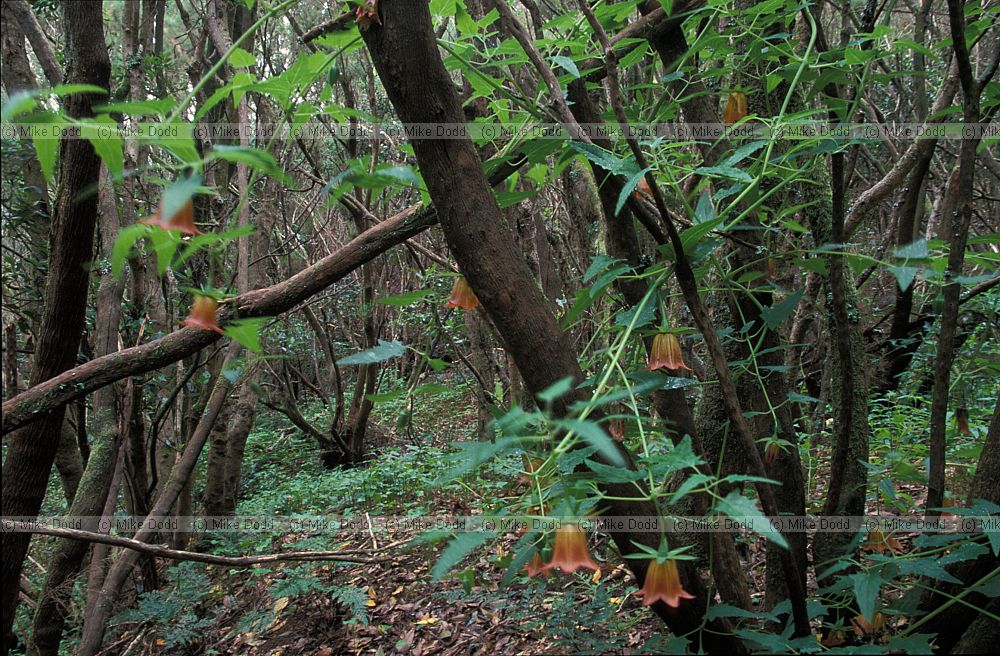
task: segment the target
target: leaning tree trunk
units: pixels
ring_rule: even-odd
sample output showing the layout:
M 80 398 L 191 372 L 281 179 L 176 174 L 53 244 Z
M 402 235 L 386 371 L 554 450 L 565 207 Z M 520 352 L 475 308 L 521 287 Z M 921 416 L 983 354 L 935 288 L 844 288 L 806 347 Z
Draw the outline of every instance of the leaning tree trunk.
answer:
M 559 327 L 507 229 L 473 144 L 468 139 L 436 140 L 412 140 L 417 161 L 438 212 L 441 225 L 451 251 L 515 361 L 528 389 L 535 393 L 568 376 L 579 381 L 583 377 L 567 335 Z M 384 0 L 378 4 L 382 25 L 373 24 L 361 32 L 387 93 L 402 122 L 458 124 L 465 120 L 452 82 L 440 59 L 428 9 L 425 3 Z M 691 634 L 709 652 L 741 653 L 744 649 L 722 620 L 706 622 L 703 614 L 709 603 L 704 586 L 691 567 L 683 567 L 684 587 L 697 597 L 674 610 L 659 602 L 652 607 L 678 635 Z M 657 515 L 655 507 L 651 502 L 616 501 L 608 500 L 608 512 L 617 516 Z M 661 537 L 652 533 L 614 532 L 612 536 L 624 554 L 635 551 L 634 541 L 655 547 Z M 641 559 L 628 562 L 638 580 L 644 580 L 646 561 Z M 610 498 L 628 498 L 633 492 L 624 487 L 606 490 Z M 622 449 L 622 457 L 631 462 L 630 454 Z
M 49 269 L 41 328 L 36 348 L 32 377 L 35 384 L 69 369 L 74 365 L 84 325 L 89 281 L 88 265 L 92 257 L 94 231 L 97 213 L 97 197 L 92 191 L 99 181 L 100 160 L 89 141 L 66 139 L 61 146 L 58 193 L 53 214 L 49 254 Z M 2 478 L 2 515 L 8 517 L 37 515 L 45 493 L 64 417 L 64 407 L 59 407 L 41 416 L 11 435 Z M 108 88 L 110 63 L 103 30 L 102 3 L 98 0 L 82 0 L 62 4 L 67 40 L 66 50 L 69 62 L 68 81 Z M 3 655 L 11 648 L 13 619 L 22 567 L 30 541 L 29 533 L 4 533 L 2 537 L 3 564 L 2 617 Z M 66 99 L 66 111 L 72 117 L 83 117 L 91 114 L 91 105 L 100 97 L 95 94 L 74 94 Z
M 95 440 L 74 502 L 68 513 L 73 516 L 96 517 L 102 515 L 122 442 L 122 432 L 118 430 L 117 391 L 114 385 L 97 390 L 93 398 L 93 410 L 90 414 L 94 426 Z M 33 622 L 31 649 L 36 653 L 55 656 L 59 649 L 72 585 L 68 583 L 79 571 L 90 545 L 82 541 L 65 539 L 59 541 L 57 551 L 50 564 Z M 97 291 L 97 316 L 94 355 L 98 357 L 118 350 L 122 297 L 125 284 L 114 277 L 110 271 L 103 271 Z M 101 249 L 106 256 L 110 254 L 120 225 L 116 204 L 115 189 L 110 175 L 105 170 L 101 173 L 104 184 L 100 192 Z M 84 529 L 96 532 L 99 528 L 95 519 Z

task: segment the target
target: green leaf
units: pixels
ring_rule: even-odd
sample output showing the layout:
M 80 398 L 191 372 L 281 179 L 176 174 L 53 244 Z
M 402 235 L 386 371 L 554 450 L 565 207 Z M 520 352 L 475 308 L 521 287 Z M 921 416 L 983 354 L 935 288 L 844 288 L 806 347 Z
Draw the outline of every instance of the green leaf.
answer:
M 591 263 L 584 275 L 583 280 L 584 282 L 588 282 L 600 273 L 619 261 L 616 259 L 602 253 L 593 257 Z
M 380 339 L 378 345 L 340 359 L 337 362 L 338 365 L 352 365 L 375 364 L 393 358 L 402 356 L 406 349 L 405 345 L 398 341 L 386 341 Z
M 634 158 L 624 159 L 607 150 L 592 144 L 576 141 L 567 141 L 567 145 L 593 163 L 610 172 L 619 175 L 632 176 L 640 170 Z
M 607 461 L 618 466 L 625 466 L 625 461 L 613 439 L 606 433 L 602 427 L 595 423 L 590 421 L 569 418 L 556 420 L 554 424 L 559 427 L 577 434 L 602 454 Z
M 712 202 L 709 190 L 705 190 L 701 195 L 695 210 L 695 218 L 697 223 L 703 223 L 713 221 L 717 218 L 717 212 Z
M 124 160 L 123 143 L 118 134 L 118 123 L 111 117 L 104 114 L 94 119 L 81 119 L 80 134 L 91 143 L 95 151 L 113 176 L 120 177 L 124 170 Z
M 901 290 L 906 291 L 911 285 L 919 271 L 918 267 L 902 266 L 897 266 L 891 265 L 886 268 L 895 278 Z
M 251 53 L 240 47 L 236 47 L 229 53 L 228 62 L 233 68 L 246 68 L 256 66 L 256 59 Z
M 651 170 L 652 165 L 635 173 L 629 177 L 622 189 L 617 200 L 614 213 L 616 217 L 620 214 L 622 208 L 627 201 L 630 195 L 638 184 L 640 180 L 644 177 L 645 173 Z
M 702 474 L 693 474 L 684 480 L 684 481 L 675 491 L 670 500 L 671 505 L 676 504 L 694 489 L 703 484 L 712 480 L 712 477 Z
M 894 249 L 893 254 L 895 257 L 903 259 L 923 259 L 928 258 L 930 254 L 927 241 L 922 238 L 908 244 Z
M 53 137 L 32 136 L 32 141 L 39 163 L 47 183 L 51 185 L 53 177 L 60 141 L 58 136 L 53 135 Z
M 43 89 L 38 91 L 42 94 L 50 94 L 58 97 L 80 93 L 95 93 L 107 95 L 107 90 L 99 86 L 88 84 L 61 84 L 51 87 L 47 92 Z
M 751 520 L 752 530 L 783 548 L 788 548 L 788 544 L 785 538 L 774 526 L 771 522 L 757 507 L 755 503 L 734 489 L 723 499 L 716 504 L 716 510 L 739 521 Z
M 655 319 L 655 307 L 653 303 L 647 303 L 641 307 L 642 312 L 636 316 L 640 309 L 639 305 L 618 312 L 615 319 L 615 325 L 622 327 L 627 327 L 632 324 L 634 316 L 635 322 L 632 328 L 637 329 L 647 325 Z
M 589 469 L 595 473 L 600 480 L 612 483 L 626 483 L 641 480 L 645 477 L 644 473 L 624 467 L 611 466 L 588 459 L 584 461 Z
M 717 604 L 710 607 L 705 614 L 705 619 L 711 621 L 719 618 L 730 617 L 734 617 L 752 619 L 766 619 L 776 623 L 779 620 L 776 614 L 768 612 L 762 612 L 758 613 L 726 604 Z
M 427 383 L 416 387 L 413 391 L 414 394 L 426 394 L 433 395 L 450 392 L 451 388 L 447 386 L 435 383 Z
M 646 459 L 647 466 L 654 471 L 656 478 L 665 479 L 675 472 L 690 468 L 695 468 L 703 464 L 703 460 L 694 454 L 691 437 L 686 434 L 680 441 L 676 443 L 670 451 Z
M 103 104 L 95 107 L 94 110 L 103 113 L 120 113 L 135 116 L 147 116 L 151 115 L 160 116 L 165 116 L 175 107 L 175 100 L 170 97 L 165 98 L 155 99 L 140 101 L 126 101 Z
M 150 226 L 137 223 L 120 230 L 112 249 L 111 262 L 113 275 L 117 279 L 121 277 L 124 263 L 128 258 L 136 242 L 154 229 Z
M 36 98 L 37 94 L 37 90 L 19 91 L 10 95 L 0 110 L 0 119 L 6 121 L 20 115 L 32 111 L 38 104 Z
M 463 476 L 469 472 L 475 470 L 482 464 L 494 458 L 499 454 L 515 448 L 521 443 L 521 439 L 517 437 L 502 437 L 493 442 L 453 442 L 452 446 L 456 447 L 461 451 L 454 458 L 455 465 L 437 479 L 436 484 L 440 485 Z
M 753 178 L 746 172 L 731 166 L 718 165 L 710 167 L 700 167 L 694 171 L 695 173 L 710 177 L 732 179 L 748 183 L 752 182 Z
M 240 146 L 216 145 L 209 153 L 206 160 L 211 161 L 217 159 L 222 159 L 230 162 L 241 163 L 279 180 L 287 180 L 286 176 L 277 164 L 272 155 L 266 151 L 256 148 Z
M 424 289 L 420 290 L 415 290 L 381 298 L 376 301 L 380 304 L 398 307 L 410 305 L 424 301 L 434 291 L 429 289 Z
M 254 352 L 261 352 L 262 348 L 260 340 L 260 332 L 264 324 L 270 320 L 270 317 L 255 317 L 253 318 L 238 319 L 230 322 L 224 329 L 224 334 L 233 339 L 248 349 Z
M 580 72 L 577 66 L 570 58 L 563 56 L 554 56 L 551 60 L 565 70 L 576 79 L 580 79 Z
M 194 175 L 189 177 L 181 177 L 174 183 L 164 189 L 161 199 L 162 216 L 167 217 L 175 216 L 198 191 L 201 187 L 202 178 L 198 175 Z
M 484 531 L 458 533 L 441 554 L 431 571 L 433 581 L 438 581 L 468 556 L 474 550 L 493 538 L 493 534 Z
M 787 298 L 779 303 L 762 309 L 761 315 L 770 330 L 776 330 L 791 314 L 797 307 L 805 289 L 799 289 L 793 293 Z
M 547 405 L 569 392 L 573 387 L 573 377 L 568 376 L 558 380 L 537 394 L 537 398 Z
M 370 394 L 365 397 L 373 403 L 384 403 L 392 401 L 402 397 L 406 395 L 407 391 L 406 389 L 393 390 L 395 391 L 379 394 Z
M 872 622 L 875 610 L 876 603 L 883 580 L 876 570 L 869 570 L 856 573 L 848 577 L 852 582 L 856 600 L 857 600 L 859 609 L 868 623 Z
M 166 230 L 153 226 L 148 226 L 152 229 L 148 233 L 151 242 L 157 259 L 157 265 L 158 275 L 163 276 L 172 263 L 174 254 L 181 243 L 181 239 L 178 231 L 172 230 Z

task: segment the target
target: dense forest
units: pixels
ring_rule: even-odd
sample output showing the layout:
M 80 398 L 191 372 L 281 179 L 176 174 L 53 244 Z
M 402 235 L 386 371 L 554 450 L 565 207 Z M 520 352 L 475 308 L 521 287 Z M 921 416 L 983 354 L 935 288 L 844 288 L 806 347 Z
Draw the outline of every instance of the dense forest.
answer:
M 1000 2 L 943 0 L 2 0 L 2 652 L 6 654 L 289 654 L 992 653 L 1000 644 L 1000 88 Z

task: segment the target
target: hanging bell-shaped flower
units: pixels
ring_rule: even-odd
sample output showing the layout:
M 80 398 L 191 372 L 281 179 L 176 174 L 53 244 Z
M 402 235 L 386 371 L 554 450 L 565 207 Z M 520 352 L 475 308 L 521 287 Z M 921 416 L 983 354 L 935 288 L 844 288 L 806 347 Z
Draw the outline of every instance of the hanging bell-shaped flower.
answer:
M 659 333 L 653 339 L 648 360 L 648 370 L 655 370 L 660 368 L 692 370 L 684 362 L 678 338 L 673 333 Z
M 178 210 L 169 216 L 164 216 L 164 202 L 162 201 L 156 213 L 152 216 L 142 220 L 140 222 L 147 225 L 154 225 L 166 230 L 176 230 L 184 234 L 191 235 L 199 235 L 204 233 L 196 227 L 194 220 L 194 209 L 192 200 L 189 198 L 185 202 Z
M 638 201 L 647 200 L 652 200 L 652 191 L 644 176 L 639 181 L 633 193 L 633 198 Z
M 540 576 L 544 578 L 550 577 L 551 575 L 542 558 L 540 553 L 536 551 L 533 556 L 531 561 L 525 566 L 525 570 L 529 577 L 533 578 Z
M 862 637 L 866 635 L 878 633 L 885 630 L 886 626 L 886 619 L 884 614 L 880 612 L 875 612 L 870 623 L 865 616 L 860 614 L 851 619 L 851 623 L 857 636 Z
M 215 299 L 209 296 L 196 295 L 192 309 L 189 315 L 185 320 L 181 321 L 181 325 L 208 330 L 223 334 L 223 330 L 217 325 L 217 303 Z
M 866 542 L 862 547 L 864 550 L 881 554 L 887 551 L 897 554 L 903 552 L 903 547 L 899 540 L 890 534 L 885 534 L 880 528 L 874 528 L 868 531 L 868 537 Z
M 622 442 L 625 434 L 625 420 L 621 418 L 610 420 L 608 427 L 608 432 L 616 442 Z
M 773 463 L 781 452 L 781 448 L 779 444 L 775 442 L 771 442 L 766 446 L 764 456 L 764 461 L 769 464 Z
M 580 568 L 586 568 L 599 571 L 599 566 L 592 558 L 588 547 L 586 534 L 578 523 L 563 523 L 558 530 L 557 528 L 552 558 L 544 569 L 560 568 L 567 573 L 571 573 Z
M 965 406 L 961 406 L 955 409 L 954 415 L 956 424 L 956 430 L 959 435 L 972 435 L 969 425 L 969 411 Z
M 730 125 L 736 123 L 747 115 L 747 101 L 746 97 L 743 93 L 736 91 L 729 94 L 723 116 L 725 123 Z
M 464 277 L 458 277 L 455 281 L 451 294 L 446 306 L 450 308 L 460 308 L 466 310 L 472 310 L 478 307 L 479 303 L 478 299 L 473 291 Z
M 643 606 L 651 605 L 657 601 L 661 601 L 668 606 L 675 608 L 679 606 L 681 599 L 694 599 L 694 596 L 684 590 L 681 583 L 676 559 L 668 559 L 661 563 L 655 558 L 650 560 L 646 573 L 643 588 L 636 594 L 643 597 Z

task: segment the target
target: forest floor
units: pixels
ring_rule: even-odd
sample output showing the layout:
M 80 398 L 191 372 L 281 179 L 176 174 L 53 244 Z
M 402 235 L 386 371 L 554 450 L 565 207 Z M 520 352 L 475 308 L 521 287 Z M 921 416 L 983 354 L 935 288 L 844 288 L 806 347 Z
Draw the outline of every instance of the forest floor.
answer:
M 268 534 L 210 537 L 195 548 L 223 554 L 266 553 L 299 549 L 377 550 L 376 562 L 283 564 L 249 571 L 188 563 L 175 566 L 160 565 L 161 579 L 171 582 L 154 593 L 134 597 L 114 623 L 106 654 L 211 654 L 263 656 L 358 654 L 525 654 L 678 652 L 685 646 L 661 632 L 659 620 L 641 606 L 634 580 L 601 533 L 591 537 L 591 551 L 602 565 L 601 571 L 534 579 L 521 572 L 502 585 L 518 536 L 510 534 L 487 549 L 474 549 L 439 579 L 431 574 L 447 543 L 408 527 L 324 535 Z M 495 510 L 521 491 L 519 458 L 497 459 L 455 481 L 441 476 L 455 464 L 455 441 L 470 440 L 476 417 L 469 396 L 458 389 L 415 413 L 409 431 L 397 429 L 398 408 L 379 408 L 369 460 L 363 467 L 330 471 L 322 467 L 312 444 L 275 417 L 264 417 L 248 442 L 241 515 L 339 514 L 358 517 L 474 515 Z M 765 558 L 764 539 L 749 534 L 738 539 L 755 604 L 763 601 Z M 869 513 L 896 513 L 919 506 L 924 487 L 896 481 L 890 494 L 872 497 Z M 810 445 L 809 499 L 823 499 L 829 456 L 822 439 Z M 886 447 L 885 468 L 898 473 L 901 465 Z M 909 551 L 909 536 L 895 536 L 891 547 Z M 898 617 L 879 640 L 905 625 L 905 618 Z M 893 504 L 873 500 L 882 497 L 896 499 Z M 410 543 L 385 550 L 385 545 Z M 849 628 L 844 638 L 855 639 Z

